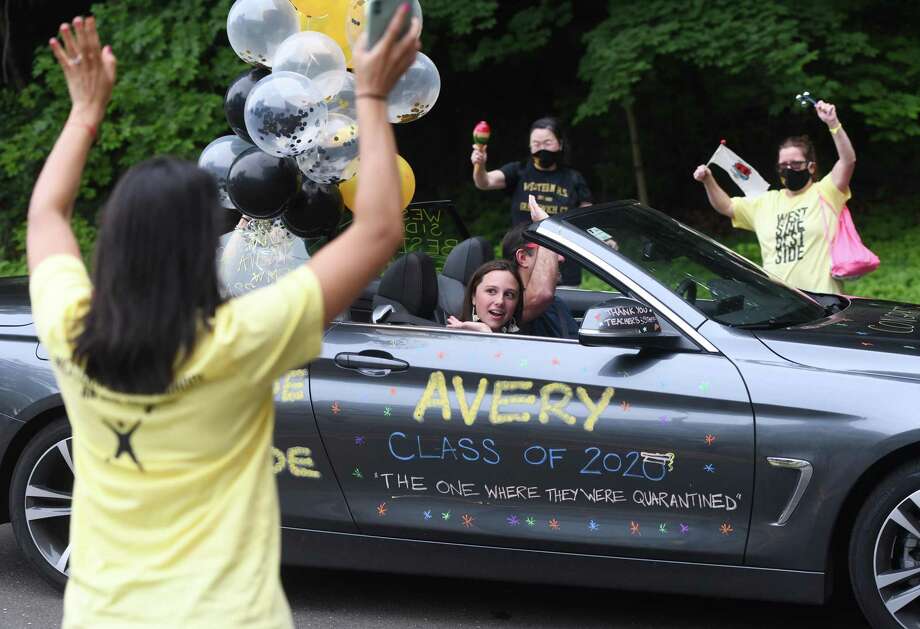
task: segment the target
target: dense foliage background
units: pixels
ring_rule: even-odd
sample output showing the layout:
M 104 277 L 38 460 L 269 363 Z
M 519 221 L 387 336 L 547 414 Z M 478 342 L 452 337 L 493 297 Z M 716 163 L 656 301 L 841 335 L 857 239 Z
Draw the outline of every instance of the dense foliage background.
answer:
M 833 142 L 812 111 L 799 110 L 792 97 L 803 89 L 835 103 L 859 155 L 851 206 L 864 239 L 882 258 L 882 270 L 847 287 L 848 292 L 920 302 L 920 236 L 918 140 L 920 134 L 920 4 L 913 0 L 814 0 L 806 4 L 777 0 L 743 3 L 726 0 L 463 0 L 421 0 L 425 12 L 424 49 L 439 66 L 443 90 L 434 110 L 419 121 L 396 128 L 400 149 L 417 174 L 417 199 L 453 198 L 473 231 L 497 240 L 508 224 L 506 196 L 476 191 L 470 180 L 470 131 L 477 120 L 487 119 L 493 128 L 490 167 L 525 157 L 529 122 L 549 112 L 569 123 L 569 161 L 586 175 L 597 200 L 636 197 L 728 242 L 751 258 L 759 257 L 753 235 L 735 232 L 709 208 L 702 190 L 689 174 L 722 140 L 770 177 L 777 143 L 787 135 L 809 133 L 815 140 L 825 169 L 834 160 Z M 231 0 L 120 0 L 91 3 L 105 41 L 111 43 L 119 59 L 119 78 L 110 112 L 90 161 L 77 208 L 77 231 L 87 252 L 93 244 L 95 213 L 119 173 L 146 157 L 165 152 L 193 159 L 212 138 L 229 133 L 222 111 L 223 93 L 232 78 L 246 68 L 228 46 L 224 24 Z M 0 274 L 23 273 L 24 221 L 31 185 L 67 113 L 66 89 L 45 43 L 60 21 L 90 9 L 90 1 L 5 0 L 0 21 L 3 42 L 0 134 Z

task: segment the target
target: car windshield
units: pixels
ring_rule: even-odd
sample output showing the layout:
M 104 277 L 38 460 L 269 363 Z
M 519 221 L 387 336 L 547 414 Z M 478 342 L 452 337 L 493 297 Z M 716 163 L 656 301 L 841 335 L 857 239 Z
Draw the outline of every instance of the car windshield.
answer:
M 635 204 L 623 204 L 574 213 L 564 219 L 614 249 L 712 319 L 731 326 L 750 328 L 766 328 L 781 327 L 812 321 L 825 315 L 824 307 L 806 294 L 783 283 L 767 274 L 759 267 L 713 240 L 657 211 Z

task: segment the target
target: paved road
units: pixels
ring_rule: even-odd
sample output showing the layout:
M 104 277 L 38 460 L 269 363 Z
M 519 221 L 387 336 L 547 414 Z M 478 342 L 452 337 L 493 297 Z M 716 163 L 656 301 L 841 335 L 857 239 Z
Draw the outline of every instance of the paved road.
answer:
M 284 581 L 298 628 L 346 629 L 359 628 L 389 629 L 440 628 L 543 628 L 700 629 L 776 629 L 811 629 L 816 626 L 852 629 L 867 627 L 851 604 L 830 608 L 732 601 L 673 596 L 639 595 L 627 593 L 542 586 L 511 585 L 469 581 L 300 570 L 284 570 Z M 33 572 L 17 550 L 10 525 L 0 525 L 0 629 L 49 629 L 59 626 L 61 615 L 61 595 Z

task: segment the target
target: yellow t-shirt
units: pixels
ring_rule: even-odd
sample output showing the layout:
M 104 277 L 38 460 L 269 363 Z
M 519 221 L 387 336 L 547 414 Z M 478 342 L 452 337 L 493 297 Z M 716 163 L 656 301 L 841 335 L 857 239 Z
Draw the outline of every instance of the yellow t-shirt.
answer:
M 829 174 L 800 194 L 791 196 L 784 190 L 771 190 L 755 198 L 732 197 L 733 227 L 755 231 L 760 244 L 764 269 L 790 285 L 805 290 L 824 293 L 842 293 L 842 283 L 831 277 L 830 243 L 836 234 L 839 215 L 850 196 L 850 191 L 842 192 L 836 187 Z M 820 203 L 820 197 L 824 198 L 826 205 Z M 828 232 L 825 238 L 825 224 Z
M 46 259 L 32 273 L 30 288 L 34 320 L 42 343 L 48 350 L 73 431 L 75 478 L 71 524 L 70 578 L 64 598 L 64 629 L 193 628 L 236 627 L 273 629 L 293 627 L 291 613 L 280 583 L 280 535 L 279 506 L 270 453 L 274 421 L 272 381 L 313 358 L 321 351 L 323 302 L 318 280 L 308 267 L 300 267 L 273 284 L 219 306 L 210 332 L 203 332 L 190 356 L 183 362 L 169 391 L 158 395 L 127 395 L 111 391 L 87 378 L 71 360 L 73 332 L 79 329 L 93 290 L 82 261 L 60 254 Z

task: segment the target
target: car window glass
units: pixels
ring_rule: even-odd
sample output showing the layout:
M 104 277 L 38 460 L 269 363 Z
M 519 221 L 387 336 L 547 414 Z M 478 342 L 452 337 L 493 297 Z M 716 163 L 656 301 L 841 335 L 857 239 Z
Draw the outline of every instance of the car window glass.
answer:
M 656 211 L 636 205 L 623 205 L 602 208 L 565 219 L 615 250 L 709 317 L 729 325 L 776 327 L 811 321 L 824 315 L 823 307 L 805 294 L 767 275 L 762 269 L 712 240 Z

